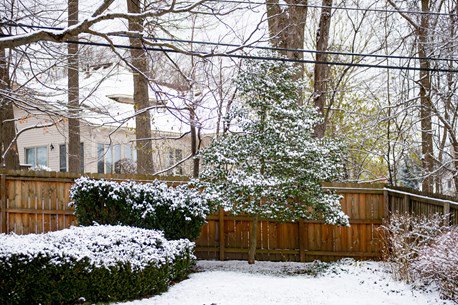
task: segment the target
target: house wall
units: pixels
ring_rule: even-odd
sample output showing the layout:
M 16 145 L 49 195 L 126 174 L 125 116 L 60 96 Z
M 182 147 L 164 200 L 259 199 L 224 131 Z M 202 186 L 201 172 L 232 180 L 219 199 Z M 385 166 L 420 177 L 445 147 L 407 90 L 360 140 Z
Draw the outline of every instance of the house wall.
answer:
M 53 118 L 39 113 L 31 115 L 21 110 L 15 109 L 15 117 L 19 119 L 17 122 L 17 129 L 19 133 L 25 128 L 53 124 L 49 127 L 39 128 L 33 128 L 20 134 L 18 138 L 18 148 L 21 165 L 26 163 L 25 149 L 28 148 L 46 146 L 48 155 L 48 167 L 55 171 L 60 171 L 60 158 L 59 145 L 68 143 L 68 132 L 66 126 L 66 120 Z M 103 144 L 110 145 L 121 144 L 121 158 L 125 158 L 125 145 L 132 145 L 132 152 L 135 148 L 135 130 L 126 128 L 102 127 L 95 127 L 82 123 L 81 126 L 81 140 L 84 144 L 84 168 L 85 172 L 97 173 L 98 153 L 98 144 Z M 183 158 L 190 155 L 190 136 L 188 135 L 178 140 L 168 139 L 177 137 L 181 134 L 168 132 L 153 131 L 153 138 L 157 138 L 153 143 L 153 159 L 155 172 L 165 169 L 176 162 L 176 150 L 180 150 Z M 192 171 L 192 160 L 188 160 L 182 166 L 182 171 L 175 170 L 171 172 L 165 172 L 164 175 L 173 174 L 191 175 Z M 204 138 L 204 145 L 210 143 L 210 137 Z M 172 150 L 172 160 L 170 160 L 170 150 Z
M 441 180 L 442 188 L 441 193 L 445 195 L 452 196 L 456 196 L 457 194 L 456 189 L 455 191 L 455 186 L 452 173 L 448 172 L 446 173 L 445 173 Z

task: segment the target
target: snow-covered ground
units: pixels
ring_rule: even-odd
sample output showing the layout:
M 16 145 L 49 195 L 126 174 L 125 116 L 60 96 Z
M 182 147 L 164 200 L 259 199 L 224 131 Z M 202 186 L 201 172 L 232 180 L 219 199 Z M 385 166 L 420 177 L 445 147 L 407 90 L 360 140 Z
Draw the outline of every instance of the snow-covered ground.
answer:
M 197 265 L 198 272 L 191 275 L 190 278 L 171 287 L 168 292 L 151 298 L 125 303 L 131 305 L 271 305 L 275 304 L 284 305 L 296 305 L 300 304 L 315 305 L 327 304 L 332 305 L 359 305 L 396 304 L 403 305 L 412 304 L 417 305 L 430 304 L 453 305 L 451 301 L 441 300 L 438 292 L 431 288 L 421 290 L 415 289 L 408 285 L 394 280 L 383 263 L 373 262 L 358 262 L 347 260 L 335 264 L 313 263 L 315 264 L 291 263 L 257 262 L 254 266 L 242 261 L 229 261 L 225 262 L 211 261 L 199 261 Z

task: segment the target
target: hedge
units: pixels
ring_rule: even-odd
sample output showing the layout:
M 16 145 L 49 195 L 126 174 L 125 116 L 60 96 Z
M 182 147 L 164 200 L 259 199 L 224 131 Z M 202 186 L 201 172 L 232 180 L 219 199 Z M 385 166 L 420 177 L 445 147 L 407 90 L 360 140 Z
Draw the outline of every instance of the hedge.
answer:
M 83 302 L 98 302 L 121 301 L 144 297 L 160 293 L 166 290 L 171 283 L 186 278 L 196 258 L 192 255 L 194 244 L 186 240 L 167 241 L 161 232 L 121 226 L 92 226 L 88 227 L 74 227 L 61 231 L 38 235 L 34 234 L 21 236 L 0 234 L 0 304 L 73 304 Z
M 208 202 L 202 193 L 186 185 L 182 185 L 175 188 L 169 187 L 164 183 L 156 181 L 149 183 L 139 183 L 131 181 L 118 183 L 113 181 L 98 180 L 82 177 L 75 181 L 70 194 L 78 222 L 82 225 L 90 225 L 94 223 L 116 225 L 120 224 L 149 229 L 155 229 L 163 231 L 166 239 L 175 239 L 186 238 L 193 241 L 197 238 L 209 212 Z

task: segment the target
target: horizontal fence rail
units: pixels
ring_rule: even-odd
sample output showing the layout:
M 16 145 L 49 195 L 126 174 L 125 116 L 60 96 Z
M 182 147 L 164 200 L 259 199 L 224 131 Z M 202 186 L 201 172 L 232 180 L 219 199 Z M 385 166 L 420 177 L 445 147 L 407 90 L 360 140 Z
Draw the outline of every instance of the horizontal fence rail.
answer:
M 329 226 L 321 221 L 301 221 L 285 223 L 267 220 L 261 220 L 258 225 L 257 238 L 257 260 L 268 260 L 309 261 L 319 259 L 325 261 L 335 260 L 344 257 L 353 257 L 357 259 L 378 259 L 381 255 L 381 234 L 379 228 L 387 218 L 390 212 L 406 212 L 419 215 L 431 215 L 435 213 L 449 215 L 448 223 L 456 225 L 458 218 L 458 202 L 451 200 L 438 198 L 387 188 L 382 184 L 359 184 L 325 183 L 323 187 L 343 195 L 341 202 L 343 211 L 350 217 L 350 227 Z M 79 175 L 66 173 L 19 171 L 0 171 L 0 213 L 1 233 L 13 232 L 17 234 L 42 233 L 64 229 L 77 224 L 73 209 L 68 206 L 70 187 Z M 196 254 L 199 259 L 246 259 L 248 255 L 251 217 L 243 216 L 234 216 L 221 211 L 217 214 L 209 216 L 196 243 Z M 170 185 L 178 185 L 187 182 L 187 177 L 139 176 L 84 174 L 95 179 L 109 179 L 121 181 L 130 180 L 146 182 L 158 179 L 166 182 Z

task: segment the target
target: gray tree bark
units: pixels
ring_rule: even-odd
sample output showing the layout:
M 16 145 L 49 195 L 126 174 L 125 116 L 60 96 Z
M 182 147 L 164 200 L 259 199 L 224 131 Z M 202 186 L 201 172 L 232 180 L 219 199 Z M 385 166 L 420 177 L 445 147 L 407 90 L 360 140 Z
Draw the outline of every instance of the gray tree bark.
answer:
M 279 0 L 266 0 L 269 33 L 272 46 L 276 48 L 302 49 L 304 45 L 305 29 L 305 25 L 307 17 L 308 7 L 308 0 L 286 0 L 286 4 L 292 4 L 283 9 L 279 4 Z M 302 60 L 304 57 L 303 52 L 293 51 L 279 51 L 279 53 L 290 59 L 297 59 Z M 302 79 L 304 75 L 304 65 L 301 63 L 295 63 L 298 68 L 298 72 L 294 79 Z
M 192 174 L 193 178 L 198 178 L 200 169 L 200 159 L 196 158 L 199 147 L 198 138 L 198 134 L 196 126 L 196 118 L 195 114 L 194 109 L 190 109 L 190 125 L 191 147 L 191 153 L 194 158 L 193 161 L 193 170 Z
M 134 84 L 134 105 L 135 109 L 138 113 L 135 118 L 136 122 L 136 130 L 137 170 L 138 174 L 152 174 L 154 170 L 152 158 L 152 148 L 151 115 L 149 110 L 147 110 L 150 106 L 149 98 L 148 83 L 146 76 L 148 69 L 148 64 L 146 51 L 142 47 L 141 40 L 136 38 L 130 38 L 130 45 L 135 48 L 131 49 L 132 65 L 136 70 L 133 74 Z M 130 31 L 142 33 L 144 28 L 143 24 L 145 19 L 139 18 L 135 20 L 129 19 L 128 27 Z M 127 0 L 128 13 L 141 13 L 141 2 L 138 0 Z
M 420 73 L 420 108 L 421 131 L 422 147 L 422 165 L 425 177 L 422 183 L 422 190 L 428 192 L 432 192 L 434 183 L 431 173 L 433 172 L 434 165 L 432 123 L 432 109 L 430 91 L 431 93 L 431 88 L 430 71 L 421 70 Z M 429 15 L 423 14 L 421 17 L 420 25 L 417 29 L 418 41 L 418 55 L 420 58 L 420 67 L 426 69 L 430 69 L 430 63 L 428 59 L 427 49 L 429 30 Z M 429 0 L 421 0 L 421 10 L 424 12 L 430 12 L 430 5 Z
M 422 182 L 422 190 L 428 192 L 433 192 L 434 180 L 431 174 L 434 168 L 432 117 L 431 86 L 431 77 L 429 71 L 422 70 L 419 74 L 420 78 L 419 82 L 420 88 L 419 92 L 420 100 L 420 116 L 421 134 L 422 166 L 424 178 Z M 400 11 L 394 0 L 387 0 L 394 8 L 398 10 L 400 15 L 412 26 L 418 39 L 417 46 L 417 50 L 419 59 L 420 67 L 424 69 L 429 69 L 431 65 L 428 57 L 429 55 L 427 50 L 428 46 L 428 36 L 433 33 L 430 33 L 430 16 L 426 13 L 430 12 L 430 0 L 421 0 L 421 11 L 425 13 L 420 16 L 420 25 L 405 13 Z
M 19 169 L 20 165 L 16 139 L 16 130 L 14 116 L 14 110 L 12 101 L 6 96 L 11 89 L 11 84 L 9 75 L 8 62 L 5 49 L 0 49 L 0 91 L 5 92 L 0 95 L 0 167 L 4 166 L 7 169 Z
M 77 173 L 81 171 L 80 162 L 80 144 L 81 140 L 80 133 L 80 121 L 79 117 L 80 113 L 79 108 L 80 108 L 79 101 L 79 61 L 78 50 L 79 48 L 77 44 L 68 44 L 68 103 L 67 103 L 69 111 L 68 128 L 68 168 L 69 172 Z M 78 7 L 79 1 L 77 0 L 68 0 L 68 27 L 78 23 L 78 19 L 79 11 Z M 78 40 L 77 35 L 74 39 L 74 40 Z
M 329 79 L 329 65 L 325 64 L 315 64 L 314 71 L 314 105 L 320 115 L 324 118 L 324 111 L 327 99 L 327 91 Z M 329 35 L 331 20 L 331 7 L 334 1 L 330 0 L 323 0 L 319 25 L 316 36 L 316 51 L 328 51 Z M 324 137 L 326 129 L 326 121 L 323 120 L 322 122 L 314 127 L 314 136 L 318 138 Z M 327 61 L 327 54 L 317 53 L 316 58 L 317 61 Z

